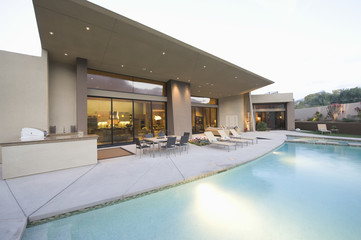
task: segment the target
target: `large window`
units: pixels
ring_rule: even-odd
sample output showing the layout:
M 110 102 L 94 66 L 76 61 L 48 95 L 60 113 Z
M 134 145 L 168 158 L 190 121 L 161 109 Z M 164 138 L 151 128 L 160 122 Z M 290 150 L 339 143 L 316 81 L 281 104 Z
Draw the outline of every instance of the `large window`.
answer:
M 165 103 L 161 102 L 152 102 L 153 129 L 153 132 L 155 136 L 158 136 L 158 133 L 161 132 L 166 133 L 166 112 L 165 107 L 166 107 Z
M 165 82 L 160 82 L 144 79 L 122 75 L 115 74 L 102 72 L 93 70 L 88 70 L 87 81 L 87 88 L 114 91 L 134 93 L 150 95 L 164 96 L 166 95 Z
M 263 122 L 267 123 L 267 128 L 274 130 L 282 130 L 286 129 L 286 123 L 285 119 L 286 113 L 286 105 L 283 103 L 271 103 L 267 104 L 254 104 L 254 110 L 256 118 L 256 123 Z
M 98 144 L 112 144 L 112 133 L 111 128 L 112 130 L 111 105 L 111 99 L 101 98 L 89 97 L 87 102 L 88 122 L 88 134 L 94 134 L 98 135 Z
M 114 144 L 125 142 L 132 142 L 133 140 L 133 105 L 132 100 L 113 99 L 112 103 L 113 103 L 113 143 Z
M 134 142 L 134 137 L 138 137 L 143 140 L 145 134 L 149 133 L 153 133 L 156 137 L 161 130 L 164 134 L 166 131 L 166 104 L 163 102 L 141 101 L 110 98 L 88 97 L 87 105 L 88 111 L 88 134 L 96 134 L 99 136 L 98 141 L 98 145 L 114 145 Z
M 150 133 L 152 133 L 152 121 L 151 106 L 151 102 L 147 101 L 134 101 L 134 125 L 135 137 L 137 137 L 141 139 L 143 139 L 145 134 Z
M 217 127 L 217 108 L 201 107 L 192 107 L 192 132 L 195 133 L 202 133 L 209 127 Z

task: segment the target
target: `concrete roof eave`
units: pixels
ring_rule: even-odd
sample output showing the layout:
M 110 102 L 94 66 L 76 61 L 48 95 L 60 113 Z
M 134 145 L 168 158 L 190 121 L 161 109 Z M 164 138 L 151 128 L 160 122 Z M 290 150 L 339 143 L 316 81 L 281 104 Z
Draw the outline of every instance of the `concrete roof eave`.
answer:
M 273 83 L 267 79 L 201 50 L 153 29 L 84 0 L 65 0 L 61 1 L 55 0 L 33 0 L 42 47 L 48 51 L 50 61 L 55 61 L 74 64 L 77 57 L 87 59 L 89 68 L 109 72 L 166 82 L 171 79 L 191 83 L 191 96 L 213 97 L 218 98 L 246 93 Z

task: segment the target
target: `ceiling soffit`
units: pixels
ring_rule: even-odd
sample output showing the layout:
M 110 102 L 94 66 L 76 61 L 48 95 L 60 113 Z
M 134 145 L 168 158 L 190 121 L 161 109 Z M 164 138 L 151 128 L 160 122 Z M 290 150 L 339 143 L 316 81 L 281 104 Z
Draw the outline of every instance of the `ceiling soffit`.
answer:
M 273 82 L 228 62 L 136 22 L 85 1 L 34 0 L 34 6 L 43 49 L 48 50 L 50 60 L 74 64 L 77 57 L 88 59 L 88 67 L 94 69 L 166 82 L 171 79 L 191 83 L 191 94 L 195 96 L 214 97 L 218 98 L 235 95 L 251 91 L 270 84 Z

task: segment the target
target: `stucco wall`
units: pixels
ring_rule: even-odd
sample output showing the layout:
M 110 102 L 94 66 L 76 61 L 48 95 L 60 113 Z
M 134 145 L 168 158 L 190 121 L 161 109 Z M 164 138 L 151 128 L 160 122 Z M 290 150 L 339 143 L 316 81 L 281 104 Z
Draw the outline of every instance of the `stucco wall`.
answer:
M 184 132 L 192 132 L 191 117 L 191 103 L 190 84 L 177 81 L 171 80 L 167 84 L 167 116 L 169 135 L 183 135 Z
M 278 93 L 276 94 L 268 94 L 252 95 L 252 102 L 253 104 L 262 103 L 273 103 L 292 102 L 294 101 L 293 97 L 293 93 Z
M 56 133 L 63 133 L 64 129 L 67 134 L 71 131 L 71 125 L 76 125 L 76 69 L 74 65 L 53 62 L 49 62 L 49 126 L 56 126 Z
M 243 130 L 245 126 L 244 119 L 244 115 L 245 111 L 244 106 L 244 95 L 238 95 L 236 96 L 227 97 L 223 98 L 220 98 L 218 102 L 219 105 L 218 116 L 219 123 L 218 126 L 232 127 L 236 127 L 234 126 L 228 126 L 230 122 L 227 122 L 227 117 L 237 116 L 238 122 L 238 127 L 239 127 Z
M 327 115 L 327 106 L 320 106 L 318 107 L 306 108 L 300 109 L 296 109 L 295 112 L 295 119 L 299 121 L 305 121 L 310 118 L 312 118 L 317 111 L 320 112 L 323 116 L 324 119 Z M 357 107 L 361 107 L 361 105 L 358 101 L 357 103 L 341 104 L 344 113 L 338 115 L 337 120 L 342 120 L 342 118 L 352 118 L 357 119 L 356 117 L 357 113 L 354 109 Z
M 0 51 L 0 110 L 1 114 L 0 121 L 0 142 L 7 142 L 20 138 L 20 132 L 23 127 L 33 127 L 48 130 L 48 74 L 47 51 L 43 50 L 41 58 L 32 56 Z

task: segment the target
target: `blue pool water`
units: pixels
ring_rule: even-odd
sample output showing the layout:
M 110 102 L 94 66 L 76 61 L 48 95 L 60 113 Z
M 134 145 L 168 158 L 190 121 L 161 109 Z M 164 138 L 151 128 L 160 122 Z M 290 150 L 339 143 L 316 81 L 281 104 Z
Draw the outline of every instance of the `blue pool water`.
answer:
M 213 239 L 294 240 L 300 239 L 315 240 L 325 239 L 330 240 L 361 240 L 361 148 L 306 144 L 286 143 L 276 150 L 256 160 L 226 172 L 176 187 L 110 206 L 35 226 L 26 229 L 23 239 L 87 239 Z

